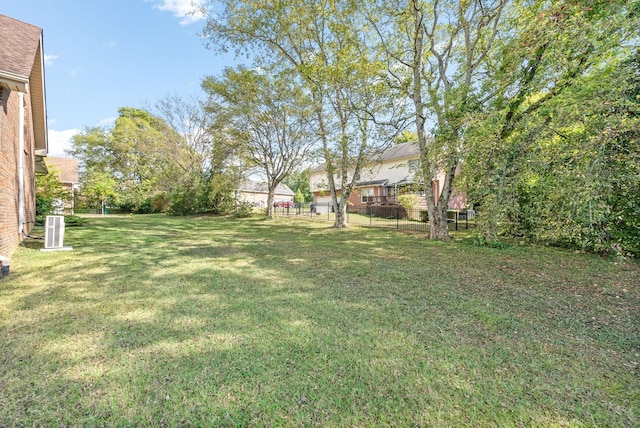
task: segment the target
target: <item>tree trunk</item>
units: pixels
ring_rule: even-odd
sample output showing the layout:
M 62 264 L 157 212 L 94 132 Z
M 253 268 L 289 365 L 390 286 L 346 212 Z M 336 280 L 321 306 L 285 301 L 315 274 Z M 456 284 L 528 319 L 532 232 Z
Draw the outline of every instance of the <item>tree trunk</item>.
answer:
M 341 201 L 335 209 L 335 217 L 334 228 L 348 228 L 346 209 L 346 205 L 347 207 L 346 201 Z
M 450 241 L 450 236 L 448 230 L 447 207 L 444 203 L 443 205 L 435 206 L 433 212 L 433 216 L 429 211 L 429 235 L 430 239 L 446 241 Z
M 267 203 L 267 216 L 270 220 L 274 218 L 274 199 L 275 187 L 269 186 L 268 192 Z

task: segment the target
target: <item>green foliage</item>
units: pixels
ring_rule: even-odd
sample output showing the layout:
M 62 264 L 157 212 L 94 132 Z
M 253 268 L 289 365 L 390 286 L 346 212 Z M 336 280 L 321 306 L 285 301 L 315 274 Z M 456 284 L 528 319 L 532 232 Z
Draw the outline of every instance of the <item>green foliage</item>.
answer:
M 210 213 L 209 214 L 223 215 L 230 214 L 234 209 L 233 195 L 235 190 L 234 181 L 233 177 L 222 174 L 218 174 L 211 178 L 204 176 L 193 176 L 186 178 L 178 185 L 174 189 L 169 195 L 167 213 L 176 216 Z
M 117 205 L 119 209 L 127 213 L 142 214 L 148 214 L 152 213 L 152 199 L 147 194 L 136 189 L 122 194 L 118 199 Z
M 36 224 L 43 224 L 46 216 L 54 213 L 55 208 L 54 204 L 60 201 L 64 202 L 70 200 L 71 194 L 64 188 L 60 184 L 55 170 L 50 168 L 47 174 L 36 175 L 36 186 L 35 205 L 36 211 L 35 216 Z
M 296 170 L 293 171 L 284 178 L 283 183 L 287 185 L 296 195 L 294 198 L 294 202 L 309 202 L 313 200 L 313 196 L 310 190 L 309 168 L 306 169 Z M 299 192 L 302 196 L 302 200 L 297 196 Z
M 80 227 L 86 225 L 89 221 L 85 218 L 74 215 L 67 215 L 69 216 L 64 216 L 65 223 L 65 227 Z
M 588 8 L 578 2 L 563 1 L 537 4 L 509 17 L 511 23 L 520 22 L 516 37 L 499 40 L 496 52 L 488 61 L 488 70 L 495 82 L 484 89 L 489 93 L 496 93 L 496 88 L 502 88 L 482 112 L 472 113 L 465 136 L 469 143 L 465 164 L 465 181 L 470 191 L 470 201 L 480 206 L 479 237 L 486 242 L 496 242 L 500 235 L 601 253 L 638 254 L 638 206 L 638 117 L 638 99 L 633 95 L 638 86 L 637 52 L 632 49 L 640 16 L 630 12 L 639 2 L 594 2 Z
M 205 181 L 199 177 L 191 177 L 191 180 L 186 180 L 174 188 L 169 195 L 168 214 L 181 216 L 205 213 L 210 211 L 208 193 L 208 189 Z
M 294 201 L 296 204 L 300 204 L 304 203 L 306 198 L 300 189 L 297 189 L 294 196 Z
M 191 105 L 175 95 L 160 102 L 159 107 L 163 118 L 142 109 L 126 107 L 120 109 L 113 129 L 91 128 L 74 137 L 72 153 L 82 164 L 81 187 L 83 204 L 89 207 L 100 207 L 105 201 L 125 212 L 136 213 L 151 213 L 168 212 L 178 215 L 207 212 L 228 213 L 232 208 L 232 198 L 228 195 L 234 191 L 228 187 L 220 189 L 216 176 L 233 170 L 232 158 L 236 155 L 237 149 L 221 129 L 215 126 L 216 112 L 206 116 L 200 104 Z
M 117 183 L 114 177 L 110 174 L 90 169 L 83 172 L 81 176 L 82 180 L 80 194 L 84 200 L 87 206 L 100 207 L 100 208 L 109 201 L 115 202 L 118 196 Z
M 37 225 L 43 225 L 45 221 L 46 216 L 53 214 L 54 210 L 54 206 L 53 205 L 54 199 L 45 197 L 40 195 L 36 194 L 35 202 L 36 206 L 35 223 Z
M 480 229 L 486 241 L 494 241 L 498 234 L 525 238 L 535 241 L 600 253 L 627 256 L 640 254 L 640 161 L 638 157 L 640 152 L 640 100 L 636 95 L 640 89 L 637 76 L 640 57 L 637 51 L 623 61 L 606 61 L 597 72 L 579 79 L 576 84 L 545 104 L 545 108 L 530 114 L 528 124 L 515 127 L 508 137 L 492 147 L 484 143 L 466 161 L 470 171 L 493 171 L 493 175 L 471 183 L 472 199 L 481 202 Z M 478 159 L 490 163 L 483 166 L 476 163 Z
M 397 200 L 398 204 L 405 208 L 408 211 L 412 210 L 416 207 L 418 202 L 418 198 L 416 195 L 412 194 L 405 194 L 397 196 Z
M 253 207 L 251 203 L 244 201 L 242 201 L 235 206 L 234 213 L 235 217 L 240 218 L 247 218 L 252 216 L 253 214 Z

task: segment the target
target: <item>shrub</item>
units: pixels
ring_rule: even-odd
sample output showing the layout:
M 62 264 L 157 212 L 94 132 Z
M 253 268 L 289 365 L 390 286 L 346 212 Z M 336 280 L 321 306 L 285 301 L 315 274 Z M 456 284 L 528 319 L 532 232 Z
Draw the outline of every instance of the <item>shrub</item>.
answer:
M 36 176 L 36 195 L 35 199 L 36 205 L 36 214 L 35 218 L 36 224 L 44 224 L 46 216 L 54 213 L 56 202 L 68 200 L 70 195 L 67 191 L 60 186 L 55 170 L 51 169 L 47 174 Z
M 402 194 L 404 195 L 399 195 L 397 198 L 398 204 L 405 208 L 408 211 L 412 210 L 416 206 L 418 202 L 418 198 L 416 195 L 412 194 Z
M 234 215 L 238 218 L 247 218 L 252 216 L 253 214 L 253 207 L 251 203 L 243 201 L 236 205 Z
M 68 227 L 76 227 L 83 226 L 89 221 L 81 217 L 73 215 L 69 215 L 64 217 L 65 221 L 65 226 Z

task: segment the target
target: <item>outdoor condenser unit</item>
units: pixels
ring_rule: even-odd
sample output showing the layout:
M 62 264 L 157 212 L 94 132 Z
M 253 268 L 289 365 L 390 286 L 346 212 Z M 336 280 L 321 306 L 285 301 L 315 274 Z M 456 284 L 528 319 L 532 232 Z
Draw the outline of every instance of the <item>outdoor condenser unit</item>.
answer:
M 71 249 L 71 247 L 64 247 L 63 243 L 65 227 L 64 216 L 47 216 L 45 224 L 45 241 L 44 250 L 54 250 Z

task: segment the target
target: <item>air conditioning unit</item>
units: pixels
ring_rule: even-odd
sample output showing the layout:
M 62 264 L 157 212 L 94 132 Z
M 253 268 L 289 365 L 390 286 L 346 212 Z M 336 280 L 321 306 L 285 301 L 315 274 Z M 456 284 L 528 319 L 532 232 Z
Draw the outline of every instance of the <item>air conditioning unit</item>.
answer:
M 73 247 L 65 247 L 63 244 L 65 227 L 64 216 L 47 216 L 45 223 L 45 241 L 44 250 L 71 250 Z

